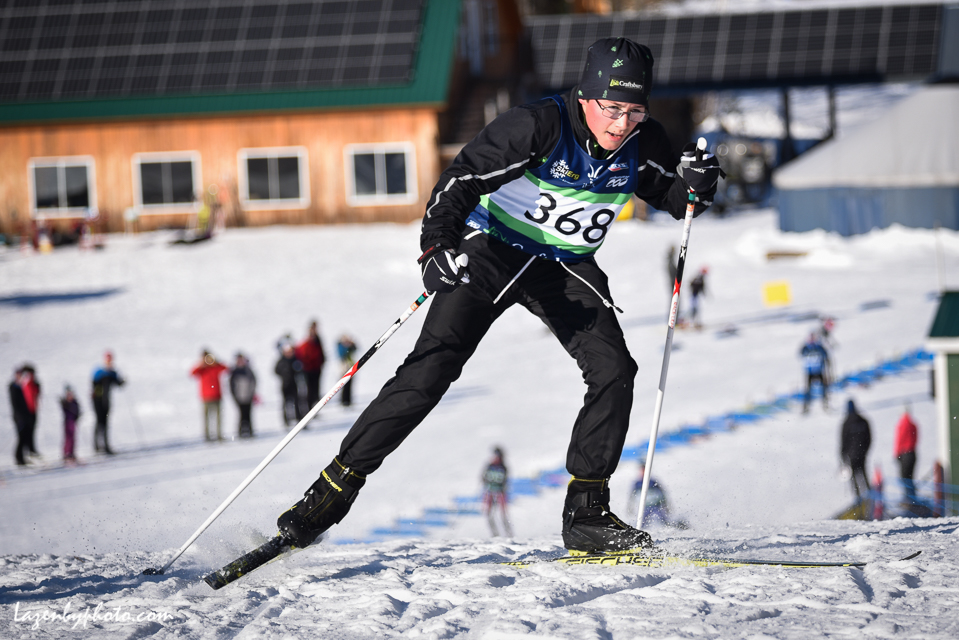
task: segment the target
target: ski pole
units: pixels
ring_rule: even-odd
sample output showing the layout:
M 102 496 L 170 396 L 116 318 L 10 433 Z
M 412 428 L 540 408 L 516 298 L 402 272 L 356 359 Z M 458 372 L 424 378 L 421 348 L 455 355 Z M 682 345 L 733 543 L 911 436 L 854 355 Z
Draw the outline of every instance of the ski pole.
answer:
M 647 497 L 664 395 L 673 335 L 678 313 L 679 300 L 689 236 L 695 208 L 695 192 L 689 188 L 684 225 L 670 310 L 665 348 L 657 394 L 643 477 L 643 481 L 638 509 L 637 528 L 642 528 L 645 514 Z M 701 161 L 706 145 L 706 139 L 701 137 L 697 141 L 696 159 Z
M 146 575 L 162 575 L 253 481 L 328 402 L 382 346 L 399 328 L 430 296 L 430 292 L 424 292 L 417 298 L 376 342 L 339 380 L 334 386 L 298 423 L 284 438 L 206 520 L 177 551 L 173 557 L 162 568 L 147 568 L 142 573 Z

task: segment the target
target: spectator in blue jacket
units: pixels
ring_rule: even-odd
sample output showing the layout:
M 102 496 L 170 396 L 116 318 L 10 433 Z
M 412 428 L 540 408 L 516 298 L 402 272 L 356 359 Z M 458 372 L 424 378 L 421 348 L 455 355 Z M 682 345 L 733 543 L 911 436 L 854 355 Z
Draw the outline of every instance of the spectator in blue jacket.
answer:
M 126 382 L 113 367 L 113 352 L 107 351 L 104 355 L 104 364 L 94 370 L 92 378 L 92 401 L 97 419 L 94 435 L 94 447 L 96 452 L 113 456 L 113 452 L 108 443 L 108 418 L 110 410 L 110 402 L 111 390 L 114 385 L 121 386 Z

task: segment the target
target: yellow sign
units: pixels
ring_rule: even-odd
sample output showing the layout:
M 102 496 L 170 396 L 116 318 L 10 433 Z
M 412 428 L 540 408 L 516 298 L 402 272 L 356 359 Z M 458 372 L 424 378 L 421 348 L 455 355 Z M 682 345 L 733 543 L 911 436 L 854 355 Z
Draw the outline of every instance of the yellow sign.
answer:
M 766 307 L 785 306 L 791 304 L 791 289 L 788 281 L 775 281 L 773 282 L 768 282 L 763 285 L 763 302 Z

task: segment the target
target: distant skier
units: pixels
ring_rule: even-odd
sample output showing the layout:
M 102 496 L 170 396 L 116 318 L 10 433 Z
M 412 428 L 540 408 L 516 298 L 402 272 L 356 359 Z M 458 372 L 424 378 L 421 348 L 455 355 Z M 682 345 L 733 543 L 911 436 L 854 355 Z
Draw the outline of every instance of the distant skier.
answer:
M 201 355 L 201 362 L 191 370 L 191 375 L 199 379 L 199 390 L 203 406 L 203 424 L 205 441 L 223 441 L 221 408 L 222 394 L 221 390 L 220 377 L 223 372 L 227 371 L 227 367 L 218 361 L 212 353 L 204 349 Z M 215 422 L 215 438 L 211 424 L 211 420 Z
M 563 543 L 569 551 L 617 551 L 652 546 L 652 537 L 620 520 L 610 509 L 609 481 L 618 464 L 628 430 L 637 365 L 630 355 L 605 274 L 594 257 L 619 213 L 633 195 L 681 220 L 691 197 L 696 215 L 709 207 L 720 175 L 719 161 L 710 153 L 698 160 L 692 144 L 677 158 L 662 125 L 649 118 L 649 94 L 654 71 L 651 49 L 624 38 L 605 38 L 589 47 L 581 82 L 569 92 L 510 109 L 493 120 L 463 149 L 436 182 L 421 227 L 419 260 L 423 284 L 434 295 L 414 349 L 345 436 L 337 455 L 300 499 L 277 519 L 279 531 L 295 546 L 304 547 L 345 517 L 366 480 L 439 403 L 493 324 L 513 305 L 521 305 L 543 321 L 581 369 L 587 392 L 574 424 L 565 466 L 571 475 L 561 516 Z M 420 471 L 406 482 L 409 492 L 436 491 L 427 471 Z M 501 383 L 521 385 L 518 379 Z
M 847 414 L 842 425 L 840 454 L 843 462 L 851 471 L 853 488 L 859 500 L 867 499 L 870 487 L 865 469 L 867 454 L 871 444 L 871 431 L 869 423 L 858 411 L 852 399 L 847 402 Z
M 341 365 L 341 376 L 346 374 L 355 364 L 355 355 L 358 347 L 350 336 L 343 334 L 337 342 L 337 352 Z M 353 378 L 351 377 L 345 384 L 340 392 L 340 399 L 342 406 L 347 407 L 351 406 L 352 402 L 352 390 Z
M 64 390 L 64 394 L 60 401 L 64 424 L 63 460 L 68 464 L 76 462 L 75 449 L 75 436 L 77 421 L 81 413 L 81 410 L 72 388 L 68 384 Z
M 231 393 L 238 407 L 239 414 L 238 437 L 243 438 L 248 438 L 254 435 L 252 423 L 252 406 L 256 397 L 256 377 L 249 365 L 249 361 L 243 353 L 236 353 L 235 364 L 230 370 L 229 382 Z
M 96 424 L 94 432 L 94 450 L 99 453 L 104 453 L 108 455 L 114 455 L 109 445 L 108 434 L 108 422 L 111 405 L 111 390 L 113 386 L 123 386 L 126 382 L 113 367 L 113 353 L 107 350 L 104 354 L 104 362 L 102 366 L 96 368 L 92 375 L 92 388 L 91 397 L 96 417 Z
M 656 521 L 665 526 L 671 526 L 685 529 L 688 525 L 683 520 L 675 521 L 671 518 L 669 506 L 665 492 L 655 477 L 651 477 L 647 493 L 643 525 Z M 640 501 L 645 473 L 645 462 L 641 462 L 639 466 L 639 473 L 631 489 L 627 504 L 627 513 L 633 521 L 638 517 Z
M 500 446 L 493 449 L 493 457 L 483 473 L 482 478 L 484 488 L 483 499 L 482 497 L 484 512 L 487 517 L 491 532 L 494 537 L 499 535 L 495 520 L 495 511 L 499 510 L 503 528 L 507 537 L 512 537 L 513 534 L 507 512 L 508 495 L 507 497 L 508 472 L 504 459 L 504 454 Z
M 818 381 L 822 390 L 823 409 L 828 410 L 828 377 L 829 355 L 816 333 L 811 333 L 808 339 L 803 345 L 800 351 L 806 376 L 806 388 L 802 412 L 807 414 L 812 396 L 813 383 Z
M 917 427 L 911 416 L 907 407 L 896 426 L 894 449 L 894 454 L 900 466 L 900 476 L 907 500 L 915 501 L 916 497 L 915 491 L 914 472 L 916 461 L 916 448 L 918 436 Z

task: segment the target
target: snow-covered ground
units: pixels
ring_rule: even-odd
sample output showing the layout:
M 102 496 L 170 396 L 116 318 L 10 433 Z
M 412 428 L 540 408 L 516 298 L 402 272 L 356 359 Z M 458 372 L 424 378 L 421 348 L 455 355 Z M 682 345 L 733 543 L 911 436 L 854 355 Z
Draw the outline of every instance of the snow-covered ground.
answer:
M 422 308 L 358 374 L 352 409 L 333 401 L 164 576 L 139 576 L 146 566 L 161 566 L 282 437 L 274 343 L 287 331 L 301 339 L 311 318 L 318 318 L 328 354 L 339 334 L 349 332 L 364 351 L 419 294 L 417 224 L 229 230 L 209 244 L 172 247 L 163 233 L 109 238 L 105 251 L 58 250 L 49 255 L 0 252 L 0 359 L 8 374 L 23 361 L 35 363 L 43 387 L 37 443 L 48 468 L 19 471 L 12 465 L 13 431 L 6 401 L 0 407 L 0 636 L 33 638 L 84 637 L 444 637 L 665 638 L 956 637 L 958 518 L 860 523 L 830 519 L 851 502 L 851 490 L 838 471 L 838 434 L 845 400 L 854 398 L 874 427 L 870 468 L 881 467 L 889 485 L 897 473 L 891 443 L 895 423 L 908 403 L 920 427 L 917 477 L 928 477 L 936 452 L 928 364 L 835 397 L 828 413 L 817 403 L 806 417 L 796 407 L 759 422 L 657 453 L 654 471 L 688 530 L 653 529 L 657 542 L 672 550 L 787 559 L 868 561 L 866 569 L 789 570 L 772 567 L 718 570 L 538 566 L 522 570 L 495 564 L 531 553 L 560 552 L 561 487 L 517 497 L 510 507 L 516 538 L 490 540 L 483 517 L 445 516 L 410 539 L 372 535 L 478 493 L 480 473 L 494 445 L 504 446 L 512 476 L 523 479 L 563 466 L 569 431 L 584 390 L 577 367 L 540 323 L 522 309 L 510 309 L 494 327 L 444 401 L 369 481 L 348 518 L 331 532 L 331 540 L 262 569 L 215 593 L 198 579 L 274 533 L 275 517 L 300 496 L 334 454 L 348 426 L 410 349 L 427 310 Z M 850 239 L 819 233 L 778 233 L 773 212 L 761 211 L 720 220 L 706 216 L 694 222 L 686 273 L 709 266 L 704 331 L 677 331 L 662 419 L 664 433 L 798 389 L 802 383 L 798 350 L 819 312 L 836 317 L 836 371 L 854 371 L 922 345 L 937 304 L 936 237 L 932 231 L 893 228 Z M 618 222 L 600 253 L 639 372 L 628 446 L 647 439 L 665 339 L 666 248 L 679 242 L 681 224 L 659 217 L 648 223 Z M 240 349 L 251 356 L 263 402 L 254 409 L 255 440 L 202 443 L 197 385 L 188 372 L 205 346 L 227 361 Z M 108 347 L 129 384 L 115 392 L 111 436 L 118 455 L 110 459 L 93 455 L 89 375 Z M 60 469 L 61 423 L 57 398 L 66 382 L 77 388 L 83 405 L 78 454 L 84 465 Z M 792 286 L 791 314 L 774 313 L 762 303 L 763 283 L 783 280 Z M 959 278 L 959 234 L 943 231 L 938 238 L 948 286 Z M 637 469 L 625 461 L 612 481 L 613 509 L 622 513 Z M 225 431 L 234 435 L 237 411 L 225 401 Z M 320 386 L 331 387 L 339 372 L 331 363 Z M 770 251 L 805 253 L 802 257 L 767 260 Z

